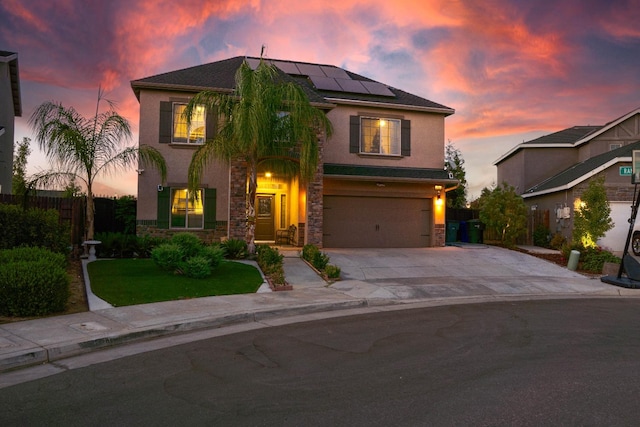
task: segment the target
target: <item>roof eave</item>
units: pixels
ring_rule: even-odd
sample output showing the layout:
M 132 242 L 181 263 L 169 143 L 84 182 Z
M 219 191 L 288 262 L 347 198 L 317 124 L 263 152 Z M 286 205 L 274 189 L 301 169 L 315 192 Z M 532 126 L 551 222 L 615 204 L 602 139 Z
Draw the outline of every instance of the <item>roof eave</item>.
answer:
M 574 148 L 574 145 L 571 143 L 561 143 L 539 144 L 531 144 L 521 143 L 512 148 L 511 150 L 504 154 L 492 163 L 496 167 L 498 164 L 514 154 L 521 149 L 534 148 Z
M 573 144 L 575 148 L 576 147 L 585 143 L 589 141 L 607 131 L 636 114 L 640 113 L 640 108 L 638 108 L 603 126 L 599 130 L 588 135 L 577 141 Z
M 566 184 L 548 189 L 529 193 L 524 193 L 520 196 L 524 198 L 529 198 L 553 193 L 568 190 L 603 171 L 618 163 L 625 162 L 630 162 L 632 161 L 631 157 L 617 157 L 603 164 L 583 175 Z
M 403 104 L 397 104 L 375 101 L 367 101 L 329 97 L 325 97 L 326 100 L 334 104 L 338 104 L 353 105 L 392 109 L 401 110 L 407 110 L 443 114 L 447 116 L 454 114 L 456 110 L 449 108 L 442 108 L 418 106 Z

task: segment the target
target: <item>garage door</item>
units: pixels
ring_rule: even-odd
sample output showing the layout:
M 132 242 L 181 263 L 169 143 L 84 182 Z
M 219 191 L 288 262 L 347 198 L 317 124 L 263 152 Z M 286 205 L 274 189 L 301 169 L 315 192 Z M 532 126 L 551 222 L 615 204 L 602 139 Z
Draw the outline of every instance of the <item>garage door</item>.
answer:
M 376 248 L 389 247 L 427 247 L 431 245 L 430 235 L 432 214 L 431 209 L 432 199 L 377 197 L 325 196 L 324 201 L 323 234 L 323 247 L 347 248 L 368 247 Z

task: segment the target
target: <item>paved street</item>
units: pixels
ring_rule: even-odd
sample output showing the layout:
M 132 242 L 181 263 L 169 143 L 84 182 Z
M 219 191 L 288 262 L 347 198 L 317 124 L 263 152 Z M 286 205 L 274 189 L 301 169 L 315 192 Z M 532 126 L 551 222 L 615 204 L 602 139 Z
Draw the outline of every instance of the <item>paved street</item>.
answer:
M 640 409 L 633 399 L 640 390 L 638 381 L 640 340 L 636 325 L 640 299 L 574 299 L 570 300 L 526 301 L 444 306 L 342 317 L 255 330 L 189 343 L 74 370 L 0 390 L 0 421 L 2 425 L 261 425 L 293 426 L 332 425 L 634 425 L 640 417 Z

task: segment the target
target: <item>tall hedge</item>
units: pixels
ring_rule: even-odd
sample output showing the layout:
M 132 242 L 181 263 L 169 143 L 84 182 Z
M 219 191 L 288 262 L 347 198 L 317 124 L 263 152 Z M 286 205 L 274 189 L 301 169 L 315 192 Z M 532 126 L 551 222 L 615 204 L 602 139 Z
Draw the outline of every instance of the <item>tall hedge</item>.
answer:
M 0 249 L 9 249 L 22 246 L 33 246 L 44 247 L 56 252 L 65 253 L 70 245 L 70 232 L 68 226 L 59 222 L 59 214 L 56 210 L 30 209 L 24 209 L 20 206 L 1 204 L 0 209 Z

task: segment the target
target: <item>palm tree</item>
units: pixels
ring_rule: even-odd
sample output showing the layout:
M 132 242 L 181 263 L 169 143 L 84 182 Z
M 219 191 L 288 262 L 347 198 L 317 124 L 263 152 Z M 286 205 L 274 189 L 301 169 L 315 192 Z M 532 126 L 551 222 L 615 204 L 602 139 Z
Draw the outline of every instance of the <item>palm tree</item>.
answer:
M 36 141 L 56 169 L 40 172 L 34 176 L 33 183 L 44 185 L 56 184 L 64 185 L 77 179 L 86 186 L 87 195 L 85 224 L 86 240 L 94 240 L 94 204 L 92 188 L 96 178 L 139 165 L 147 165 L 158 169 L 164 182 L 166 175 L 166 163 L 161 153 L 149 146 L 124 146 L 123 141 L 131 138 L 131 131 L 128 121 L 115 112 L 111 102 L 108 111 L 99 113 L 103 92 L 99 89 L 95 117 L 85 118 L 72 107 L 64 107 L 61 103 L 45 102 L 34 111 L 29 122 L 36 134 Z
M 333 127 L 323 111 L 311 105 L 302 88 L 274 66 L 261 59 L 255 71 L 245 60 L 237 71 L 235 78 L 236 87 L 231 95 L 208 90 L 200 92 L 191 99 L 184 112 L 188 123 L 197 106 L 204 106 L 207 112 L 217 114 L 219 131 L 212 139 L 208 139 L 194 154 L 188 170 L 189 190 L 197 191 L 205 167 L 214 158 L 230 161 L 240 158 L 246 162 L 248 183 L 246 205 L 247 226 L 246 239 L 250 252 L 254 251 L 255 221 L 255 200 L 257 188 L 257 174 L 259 166 L 266 166 L 287 176 L 299 175 L 305 181 L 311 180 L 315 173 L 318 161 L 318 133 L 323 132 L 329 137 Z

